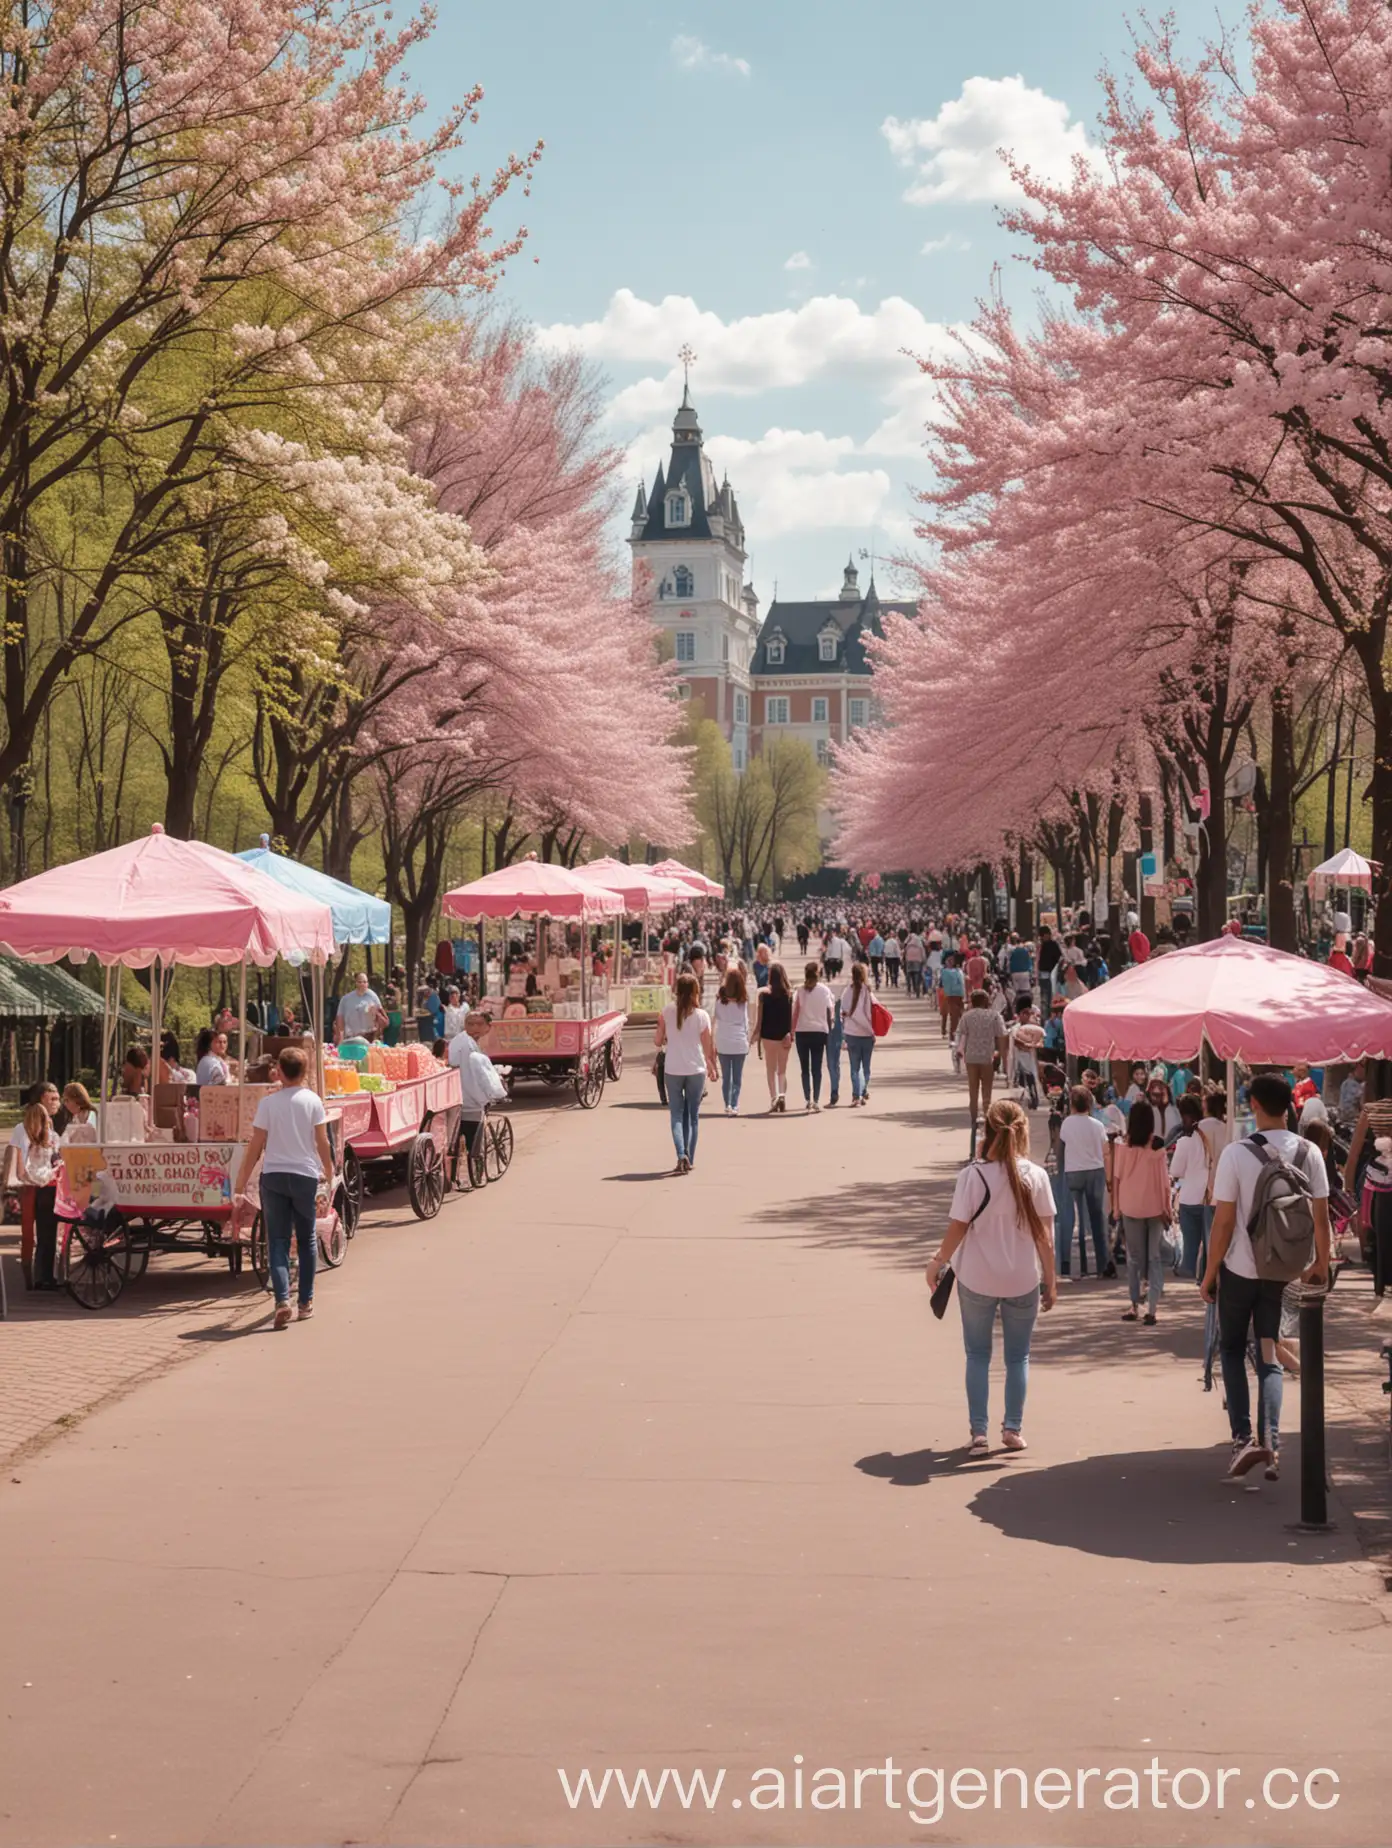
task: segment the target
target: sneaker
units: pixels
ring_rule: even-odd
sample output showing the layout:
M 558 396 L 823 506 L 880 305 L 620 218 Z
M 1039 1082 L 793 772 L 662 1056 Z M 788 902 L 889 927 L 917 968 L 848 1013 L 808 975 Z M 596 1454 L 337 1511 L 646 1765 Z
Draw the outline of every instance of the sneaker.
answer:
M 1278 1450 L 1272 1450 L 1269 1461 L 1264 1469 L 1264 1479 L 1270 1482 L 1277 1482 L 1280 1478 L 1280 1459 Z
M 990 1448 L 989 1441 L 985 1434 L 971 1436 L 968 1448 L 968 1456 L 983 1457 L 990 1455 Z
M 1022 1452 L 1028 1448 L 1027 1442 L 1019 1431 L 1002 1428 L 1002 1445 L 1005 1450 L 1011 1452 Z
M 839 1094 L 832 1094 L 828 1100 L 828 1108 L 838 1107 L 839 1102 Z
M 1238 1439 L 1233 1440 L 1231 1458 L 1227 1473 L 1228 1479 L 1241 1479 L 1260 1463 L 1272 1461 L 1272 1453 L 1268 1448 L 1250 1437 L 1246 1440 Z
M 297 1320 L 304 1321 L 312 1318 L 314 1311 L 314 1306 L 312 1301 L 307 1303 L 302 1303 L 298 1305 Z
M 276 1305 L 272 1328 L 277 1331 L 283 1330 L 289 1326 L 293 1316 L 292 1306 L 288 1302 Z

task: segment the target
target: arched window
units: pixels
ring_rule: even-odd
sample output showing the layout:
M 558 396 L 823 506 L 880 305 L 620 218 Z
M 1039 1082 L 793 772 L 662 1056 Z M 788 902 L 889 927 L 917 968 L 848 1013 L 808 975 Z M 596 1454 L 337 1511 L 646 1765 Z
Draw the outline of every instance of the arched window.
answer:
M 692 598 L 694 592 L 694 581 L 692 572 L 683 565 L 676 567 L 674 574 L 675 595 L 680 599 Z
M 689 525 L 689 503 L 685 493 L 678 492 L 668 495 L 666 505 L 666 524 L 670 527 L 684 527 Z

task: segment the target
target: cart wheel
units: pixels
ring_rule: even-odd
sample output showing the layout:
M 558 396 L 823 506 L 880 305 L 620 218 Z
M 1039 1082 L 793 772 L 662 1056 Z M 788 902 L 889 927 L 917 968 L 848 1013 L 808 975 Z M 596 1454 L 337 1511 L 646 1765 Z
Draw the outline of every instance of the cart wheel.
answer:
M 346 1236 L 351 1239 L 355 1235 L 361 1215 L 364 1189 L 362 1165 L 351 1146 L 344 1150 L 342 1169 L 342 1198 L 341 1215 Z
M 250 1245 L 251 1261 L 254 1273 L 262 1289 L 268 1292 L 271 1288 L 268 1245 L 263 1212 L 258 1211 L 253 1222 Z M 294 1294 L 298 1276 L 298 1240 L 292 1236 L 289 1251 L 289 1273 L 291 1294 Z
M 606 1076 L 606 1060 L 602 1054 L 597 1056 L 591 1055 L 577 1071 L 574 1078 L 577 1100 L 582 1109 L 592 1109 L 597 1106 L 603 1094 Z
M 119 1297 L 130 1274 L 132 1253 L 129 1230 L 124 1221 L 117 1220 L 104 1227 L 74 1224 L 65 1242 L 63 1257 L 63 1281 L 72 1299 L 85 1310 L 97 1311 L 112 1305 Z
M 608 1041 L 606 1049 L 608 1077 L 615 1082 L 620 1078 L 623 1069 L 624 1055 L 622 1036 L 621 1031 Z
M 444 1162 L 433 1136 L 426 1131 L 415 1137 L 408 1156 L 407 1183 L 411 1208 L 418 1218 L 431 1219 L 437 1215 L 443 1202 L 445 1190 L 445 1173 Z
M 318 1240 L 319 1255 L 325 1265 L 335 1269 L 343 1263 L 347 1249 L 347 1236 L 341 1212 L 334 1212 L 332 1226 L 327 1236 L 320 1236 Z
M 485 1146 L 484 1159 L 490 1181 L 501 1179 L 511 1163 L 514 1146 L 514 1134 L 512 1122 L 506 1116 L 487 1119 L 484 1125 Z

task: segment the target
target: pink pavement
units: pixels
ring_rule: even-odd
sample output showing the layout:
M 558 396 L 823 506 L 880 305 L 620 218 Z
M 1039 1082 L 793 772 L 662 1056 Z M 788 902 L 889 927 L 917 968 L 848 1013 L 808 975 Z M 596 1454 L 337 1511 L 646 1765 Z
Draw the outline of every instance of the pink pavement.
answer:
M 743 1120 L 705 1117 L 694 1175 L 668 1179 L 673 1149 L 639 1046 L 595 1113 L 560 1107 L 529 1135 L 504 1183 L 449 1202 L 434 1224 L 370 1215 L 344 1269 L 325 1280 L 314 1322 L 273 1338 L 260 1321 L 99 1412 L 1 1483 L 0 1843 L 503 1843 L 710 1842 L 1374 1843 L 1384 1838 L 1386 1694 L 1392 1646 L 1382 1585 L 1337 1497 L 1334 1535 L 1297 1536 L 1296 1443 L 1282 1484 L 1249 1494 L 1220 1481 L 1226 1443 L 1219 1397 L 1201 1392 L 1193 1289 L 1173 1285 L 1159 1330 L 1122 1328 L 1117 1286 L 1074 1283 L 1039 1329 L 1023 1457 L 966 1464 L 960 1330 L 931 1319 L 921 1276 L 966 1145 L 964 1098 L 927 1008 L 897 997 L 894 1035 L 877 1049 L 870 1108 L 766 1120 L 761 1069 L 749 1067 Z M 935 1825 L 886 1806 L 886 1778 L 863 1778 L 860 1809 L 794 1808 L 796 1773 L 881 1766 L 957 1769 L 1143 1767 L 1233 1768 L 1225 1809 L 1107 1811 L 1095 1780 L 1081 1808 L 949 1808 Z M 569 1805 L 560 1781 L 584 1770 L 727 1772 L 716 1808 Z M 1325 1766 L 1341 1778 L 1337 1808 L 1276 1810 L 1262 1800 L 1267 1772 Z M 762 1766 L 783 1770 L 786 1807 L 756 1809 L 750 1783 Z M 1351 1301 L 1330 1339 L 1373 1342 Z

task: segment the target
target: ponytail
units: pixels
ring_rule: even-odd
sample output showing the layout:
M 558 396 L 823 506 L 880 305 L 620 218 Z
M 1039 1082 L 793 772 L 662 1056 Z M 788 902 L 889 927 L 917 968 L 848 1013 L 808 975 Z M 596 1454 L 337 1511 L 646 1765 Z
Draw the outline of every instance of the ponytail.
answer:
M 986 1136 L 982 1155 L 985 1160 L 1000 1162 L 1004 1167 L 1019 1219 L 1024 1222 L 1033 1238 L 1040 1241 L 1045 1235 L 1043 1221 L 1019 1166 L 1020 1155 L 1028 1149 L 1028 1121 L 1020 1105 L 1011 1100 L 996 1100 L 988 1109 L 986 1117 Z

